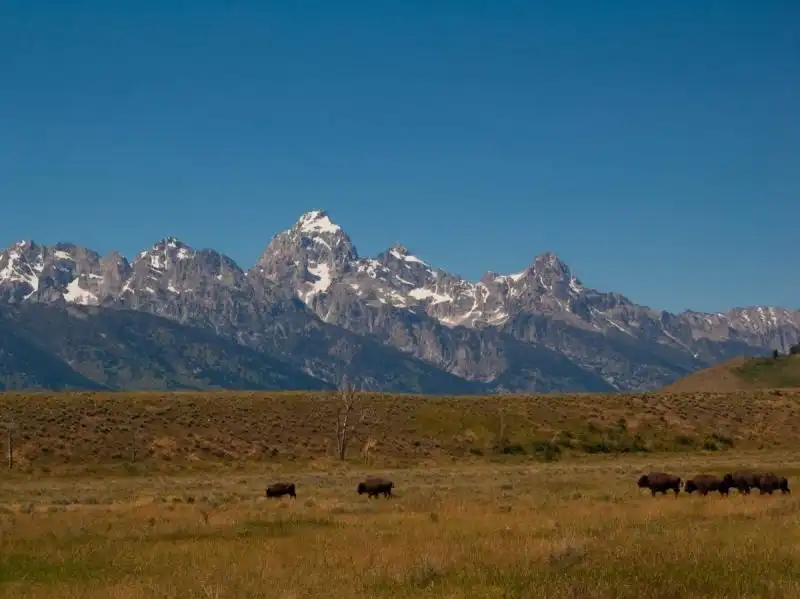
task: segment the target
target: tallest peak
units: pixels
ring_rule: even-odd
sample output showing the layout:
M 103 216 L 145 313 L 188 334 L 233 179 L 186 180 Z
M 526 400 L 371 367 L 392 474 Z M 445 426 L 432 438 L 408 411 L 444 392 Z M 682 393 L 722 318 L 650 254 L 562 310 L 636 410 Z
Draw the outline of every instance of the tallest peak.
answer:
M 331 221 L 327 213 L 323 210 L 313 210 L 302 214 L 296 225 L 295 225 L 300 231 L 308 233 L 334 233 L 340 231 L 340 227 Z
M 535 257 L 533 265 L 537 268 L 553 269 L 565 272 L 569 272 L 569 267 L 560 259 L 558 255 L 552 252 L 545 252 Z

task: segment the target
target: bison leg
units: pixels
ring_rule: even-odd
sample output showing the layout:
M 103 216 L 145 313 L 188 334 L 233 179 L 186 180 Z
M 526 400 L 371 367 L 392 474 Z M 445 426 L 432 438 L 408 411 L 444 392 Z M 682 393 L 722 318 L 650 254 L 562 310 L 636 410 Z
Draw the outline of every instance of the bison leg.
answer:
M 708 492 L 708 490 L 704 489 L 703 490 L 702 488 L 701 493 L 703 496 L 707 496 Z

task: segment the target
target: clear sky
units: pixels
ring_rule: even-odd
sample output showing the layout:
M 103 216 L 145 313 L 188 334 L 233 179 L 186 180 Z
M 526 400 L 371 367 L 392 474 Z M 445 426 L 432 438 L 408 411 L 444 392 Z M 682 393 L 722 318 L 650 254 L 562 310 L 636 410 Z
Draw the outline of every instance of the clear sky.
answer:
M 114 248 L 129 256 L 172 234 L 197 248 L 214 247 L 248 268 L 274 234 L 288 227 L 306 210 L 323 208 L 350 234 L 362 255 L 375 254 L 398 241 L 433 264 L 474 280 L 487 270 L 518 272 L 542 251 L 556 251 L 588 286 L 625 293 L 634 301 L 669 310 L 724 310 L 736 305 L 769 304 L 800 308 L 800 3 L 795 0 L 547 1 L 211 1 L 0 0 L 0 246 L 30 238 L 45 244 L 68 240 L 105 252 Z

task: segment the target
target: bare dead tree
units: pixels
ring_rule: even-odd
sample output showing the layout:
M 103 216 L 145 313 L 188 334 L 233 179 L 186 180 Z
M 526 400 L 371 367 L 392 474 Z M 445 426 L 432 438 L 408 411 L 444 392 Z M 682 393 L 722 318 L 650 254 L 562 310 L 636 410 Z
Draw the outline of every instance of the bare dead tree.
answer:
M 336 397 L 336 417 L 335 434 L 337 458 L 344 460 L 351 440 L 362 429 L 375 423 L 374 413 L 363 405 L 363 401 L 357 392 L 350 384 L 345 376 Z
M 498 405 L 497 409 L 498 413 L 498 428 L 496 446 L 496 450 L 500 453 L 505 453 L 508 442 L 508 434 L 506 420 L 506 407 L 503 400 L 508 393 L 508 391 L 502 386 L 497 389 L 498 396 Z
M 138 445 L 141 440 L 144 427 L 143 418 L 143 414 L 134 414 L 130 416 L 130 430 L 131 436 L 130 440 L 131 444 L 130 448 L 131 454 L 130 453 L 131 462 L 135 463 L 138 457 Z
M 136 455 L 137 437 L 137 424 L 134 422 L 131 427 L 131 462 L 134 463 L 136 462 L 137 454 Z
M 9 470 L 13 468 L 14 457 L 13 456 L 13 433 L 17 426 L 12 417 L 4 422 L 4 426 L 6 430 L 7 452 L 7 466 Z

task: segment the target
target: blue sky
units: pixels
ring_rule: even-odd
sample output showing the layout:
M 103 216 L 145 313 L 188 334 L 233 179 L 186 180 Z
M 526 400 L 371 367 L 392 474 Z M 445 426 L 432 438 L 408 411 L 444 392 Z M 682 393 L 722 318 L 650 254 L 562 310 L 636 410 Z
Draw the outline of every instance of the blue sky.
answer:
M 374 254 L 399 241 L 435 265 L 474 279 L 486 271 L 518 272 L 542 251 L 556 251 L 588 286 L 623 292 L 635 301 L 670 310 L 722 310 L 741 305 L 769 304 L 800 308 L 800 218 L 800 3 L 791 1 L 553 2 L 515 1 L 203 2 L 0 0 L 0 246 L 29 237 L 43 244 L 67 239 L 104 252 L 115 248 L 130 257 L 168 234 L 197 247 L 215 247 L 248 268 L 274 234 L 290 226 L 303 211 L 322 207 L 349 232 L 362 255 Z

